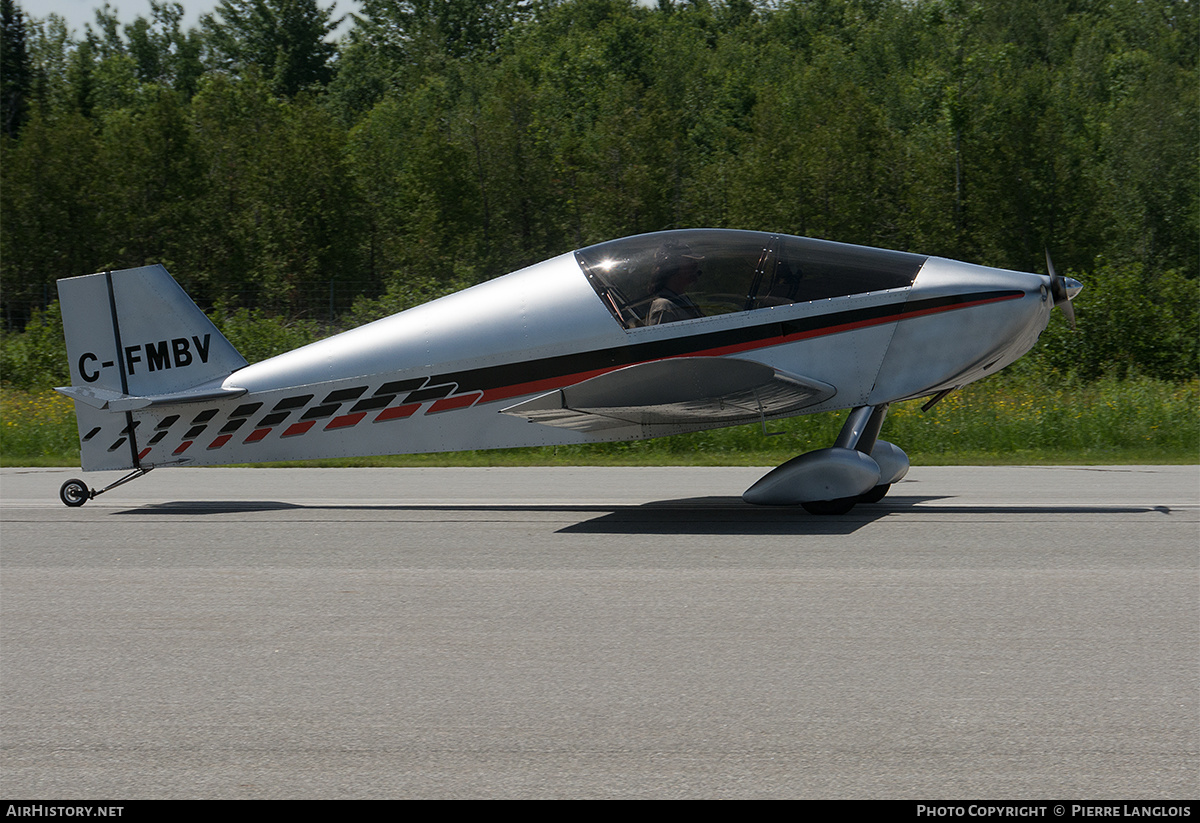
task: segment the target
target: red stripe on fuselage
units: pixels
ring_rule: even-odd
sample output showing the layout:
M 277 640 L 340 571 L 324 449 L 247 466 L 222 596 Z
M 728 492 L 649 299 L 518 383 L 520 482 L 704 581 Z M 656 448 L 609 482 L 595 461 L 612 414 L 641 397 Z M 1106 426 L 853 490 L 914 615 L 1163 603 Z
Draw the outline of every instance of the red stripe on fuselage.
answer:
M 414 403 L 394 407 L 386 408 L 377 415 L 373 422 L 382 422 L 387 420 L 407 418 L 417 411 L 420 407 L 421 403 Z
M 324 428 L 327 430 L 351 427 L 355 425 L 365 417 L 366 412 L 360 412 L 336 417 L 327 424 Z
M 454 396 L 441 399 L 434 402 L 427 411 L 426 414 L 436 413 L 453 410 L 470 406 L 484 394 L 478 391 L 472 393 Z
M 571 385 L 639 363 L 684 357 L 721 356 L 777 346 L 802 340 L 831 335 L 918 317 L 963 309 L 1020 298 L 1024 296 L 1021 292 L 1001 296 L 921 309 L 906 309 L 902 306 L 895 314 L 834 325 L 765 339 L 698 350 L 665 357 L 627 363 L 604 368 L 573 373 L 485 390 L 480 403 L 493 402 L 540 392 L 545 392 Z
M 316 422 L 311 420 L 309 421 L 299 422 L 291 425 L 282 433 L 281 437 L 287 437 L 301 435 L 307 432 Z

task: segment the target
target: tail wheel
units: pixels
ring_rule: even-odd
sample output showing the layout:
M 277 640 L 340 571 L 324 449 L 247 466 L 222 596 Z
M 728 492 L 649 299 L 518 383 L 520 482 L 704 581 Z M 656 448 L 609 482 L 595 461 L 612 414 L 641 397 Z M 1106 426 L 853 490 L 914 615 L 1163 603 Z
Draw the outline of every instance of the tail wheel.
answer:
M 70 479 L 62 484 L 60 488 L 60 499 L 67 507 L 80 507 L 90 499 L 91 495 L 87 485 L 82 480 L 74 479 Z

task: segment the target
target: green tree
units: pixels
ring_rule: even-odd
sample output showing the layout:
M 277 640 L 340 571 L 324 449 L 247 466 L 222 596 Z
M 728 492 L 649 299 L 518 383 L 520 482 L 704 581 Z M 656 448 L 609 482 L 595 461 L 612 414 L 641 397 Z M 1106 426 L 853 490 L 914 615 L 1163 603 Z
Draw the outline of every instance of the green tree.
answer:
M 401 101 L 390 98 L 381 101 L 351 134 L 351 158 L 368 225 L 367 252 L 373 274 L 389 287 L 406 278 L 448 281 L 474 279 L 478 230 L 478 195 L 468 154 L 451 132 L 445 113 L 449 106 L 445 85 L 433 79 Z
M 201 16 L 211 66 L 242 76 L 253 66 L 266 77 L 277 95 L 292 96 L 304 89 L 323 87 L 333 78 L 334 70 L 331 62 L 337 47 L 326 39 L 341 21 L 332 17 L 332 9 L 322 9 L 315 0 L 222 0 L 215 13 Z
M 96 271 L 103 263 L 103 252 L 97 253 L 98 227 L 96 201 L 100 182 L 97 178 L 97 144 L 95 123 L 73 109 L 57 114 L 45 114 L 35 109 L 17 141 L 7 137 L 0 138 L 0 165 L 5 179 L 0 187 L 0 249 L 0 275 L 4 284 L 2 295 L 6 320 L 22 325 L 32 305 L 44 305 L 45 297 L 52 297 L 55 280 Z
M 190 278 L 189 270 L 196 264 L 192 251 L 196 245 L 197 204 L 202 202 L 206 184 L 186 101 L 182 93 L 160 86 L 147 86 L 135 104 L 109 113 L 99 138 L 98 166 L 105 185 L 104 206 L 100 216 L 110 264 L 128 268 L 161 261 L 186 283 Z
M 735 223 L 842 241 L 878 245 L 894 245 L 898 165 L 895 136 L 889 129 L 882 111 L 870 99 L 868 92 L 855 81 L 854 58 L 837 40 L 823 39 L 813 44 L 813 63 L 794 67 L 771 88 L 762 91 L 755 111 L 753 136 L 737 163 L 731 196 L 731 217 Z
M 0 0 L 0 132 L 11 137 L 16 137 L 27 118 L 32 79 L 32 68 L 26 40 L 26 27 L 23 11 L 13 0 Z
M 516 22 L 528 18 L 532 4 L 529 0 L 363 0 L 358 18 L 360 22 L 356 35 L 375 48 L 384 50 L 394 63 L 418 63 L 435 53 L 452 59 L 491 52 L 497 48 L 502 38 Z
M 1193 379 L 1200 370 L 1200 281 L 1174 270 L 1151 274 L 1143 264 L 1121 264 L 1097 258 L 1087 272 L 1078 275 L 1086 281 L 1085 289 L 1075 301 L 1078 329 L 1072 333 L 1060 318 L 1053 318 L 1033 354 L 1056 369 L 1090 379 L 1105 375 L 1123 378 L 1139 375 L 1168 380 Z
M 205 183 L 196 200 L 195 274 L 209 303 L 223 300 L 235 307 L 245 305 L 296 315 L 328 307 L 329 279 L 357 279 L 359 208 L 344 151 L 346 134 L 327 111 L 303 94 L 290 102 L 273 96 L 266 81 L 250 73 L 242 81 L 220 76 L 207 79 L 191 103 L 196 150 Z
M 136 63 L 138 80 L 143 83 L 152 83 L 172 87 L 189 97 L 195 93 L 203 68 L 201 60 L 203 42 L 200 32 L 194 29 L 184 32 L 181 27 L 184 10 L 180 3 L 150 1 L 151 15 L 150 19 L 140 16 L 124 28 L 129 53 Z

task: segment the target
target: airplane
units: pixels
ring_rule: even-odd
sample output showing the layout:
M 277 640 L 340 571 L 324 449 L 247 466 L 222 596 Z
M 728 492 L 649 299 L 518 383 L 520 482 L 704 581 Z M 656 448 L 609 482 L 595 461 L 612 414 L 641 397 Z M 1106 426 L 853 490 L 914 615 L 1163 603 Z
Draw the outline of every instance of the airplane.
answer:
M 56 389 L 75 401 L 83 471 L 128 470 L 128 474 L 99 490 L 73 478 L 60 488 L 61 501 L 73 508 L 156 468 L 550 445 L 638 439 L 758 422 L 831 410 L 851 410 L 834 444 L 799 456 L 770 471 L 742 494 L 748 504 L 801 506 L 813 514 L 843 514 L 860 502 L 877 502 L 910 468 L 905 452 L 878 436 L 890 403 L 928 397 L 925 409 L 957 388 L 996 372 L 1030 350 L 1058 305 L 1074 328 L 1072 301 L 1083 285 L 1056 274 L 1047 252 L 1048 275 L 1002 270 L 936 257 L 766 232 L 720 229 L 691 229 L 649 233 L 588 246 L 255 364 L 248 364 L 160 264 L 58 280 L 72 385 Z

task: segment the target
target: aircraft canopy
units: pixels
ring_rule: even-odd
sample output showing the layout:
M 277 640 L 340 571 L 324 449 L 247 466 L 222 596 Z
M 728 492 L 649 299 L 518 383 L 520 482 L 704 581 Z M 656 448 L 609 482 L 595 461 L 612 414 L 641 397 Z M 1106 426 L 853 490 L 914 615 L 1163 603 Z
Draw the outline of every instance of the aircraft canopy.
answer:
M 651 233 L 598 244 L 575 252 L 577 260 L 603 302 L 626 329 L 682 320 L 910 286 L 927 257 L 920 255 L 763 232 L 705 229 Z

